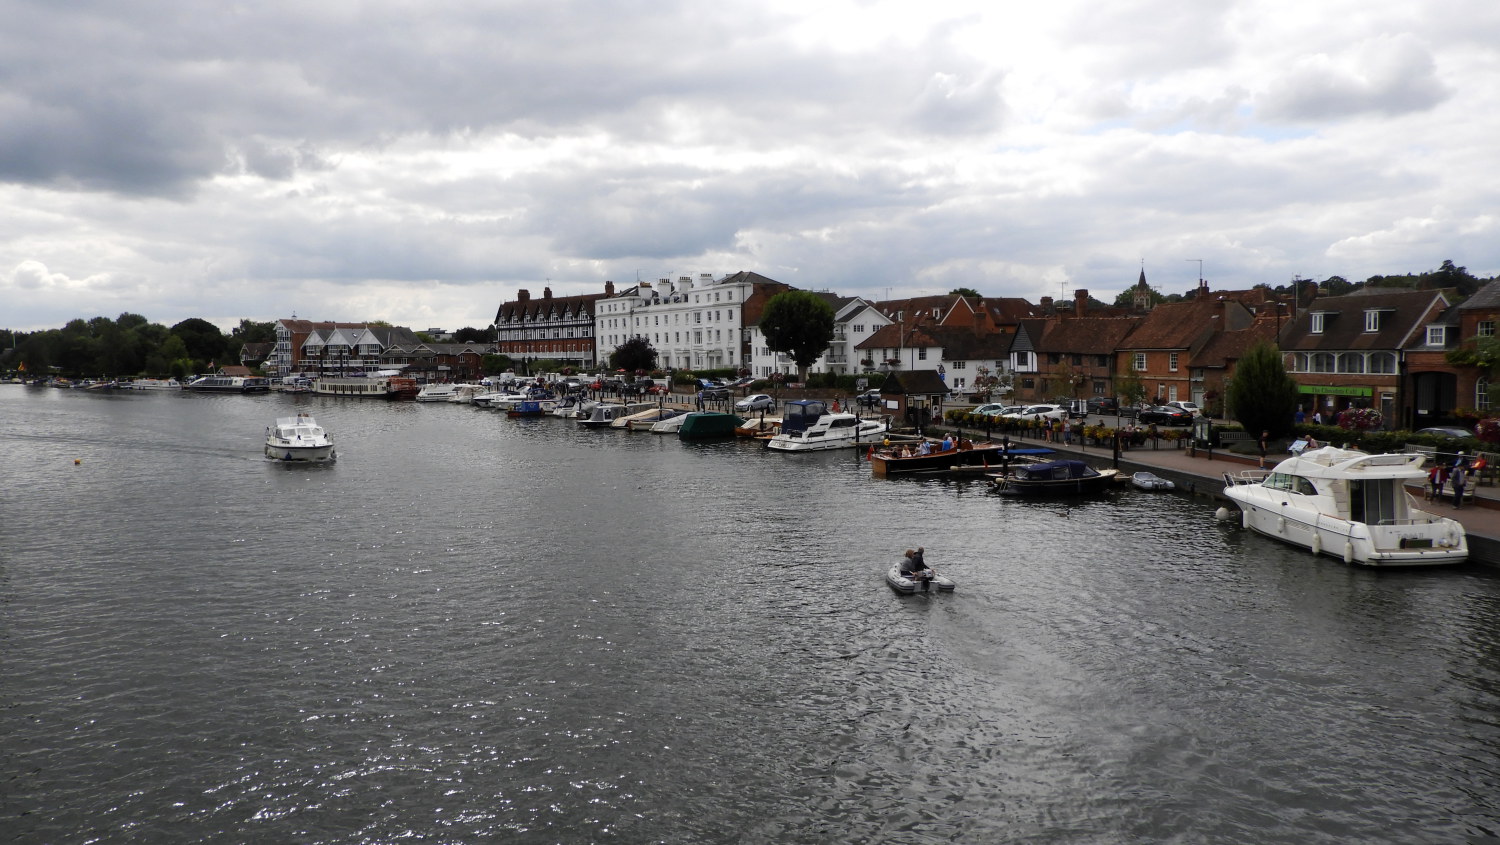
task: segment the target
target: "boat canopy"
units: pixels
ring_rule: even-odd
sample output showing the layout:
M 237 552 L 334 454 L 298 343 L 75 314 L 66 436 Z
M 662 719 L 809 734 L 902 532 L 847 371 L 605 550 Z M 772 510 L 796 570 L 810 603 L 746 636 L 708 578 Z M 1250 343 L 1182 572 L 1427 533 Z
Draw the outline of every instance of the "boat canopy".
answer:
M 1050 480 L 1077 479 L 1095 476 L 1099 473 L 1082 460 L 1057 460 L 1033 463 L 1015 468 L 1014 473 L 1017 480 Z

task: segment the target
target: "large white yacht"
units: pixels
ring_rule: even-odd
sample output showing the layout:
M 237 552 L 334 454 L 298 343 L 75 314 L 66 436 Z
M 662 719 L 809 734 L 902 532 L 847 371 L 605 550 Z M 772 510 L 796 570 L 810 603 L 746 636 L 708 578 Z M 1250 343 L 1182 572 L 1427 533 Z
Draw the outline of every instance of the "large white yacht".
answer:
M 1324 554 L 1342 558 L 1346 562 L 1379 567 L 1454 564 L 1468 559 L 1465 529 L 1459 522 L 1421 509 L 1406 488 L 1407 483 L 1423 484 L 1423 454 L 1372 454 L 1329 446 L 1305 452 L 1282 461 L 1268 474 L 1262 471 L 1233 476 L 1227 473 L 1224 494 L 1240 508 L 1242 526 L 1274 538 Z
M 766 441 L 767 448 L 779 451 L 795 452 L 828 450 L 846 448 L 867 447 L 880 442 L 890 427 L 883 418 L 871 418 L 861 419 L 854 414 L 846 413 L 827 413 L 820 416 L 804 430 L 778 433 Z

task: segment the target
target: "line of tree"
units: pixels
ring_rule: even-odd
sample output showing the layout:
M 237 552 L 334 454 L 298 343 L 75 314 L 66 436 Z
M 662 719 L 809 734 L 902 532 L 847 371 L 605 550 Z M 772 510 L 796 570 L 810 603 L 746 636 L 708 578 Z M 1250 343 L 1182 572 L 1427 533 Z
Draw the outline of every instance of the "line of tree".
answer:
M 148 321 L 144 316 L 127 312 L 112 320 L 106 317 L 71 320 L 61 328 L 27 333 L 0 328 L 0 372 L 23 371 L 28 374 L 107 378 L 148 377 L 185 377 L 208 370 L 212 365 L 240 364 L 242 346 L 248 343 L 275 343 L 275 323 L 244 319 L 226 335 L 217 325 L 200 318 L 188 318 L 170 327 Z M 476 328 L 467 327 L 454 332 L 454 343 L 487 343 L 495 341 L 494 327 Z M 418 338 L 428 343 L 434 339 L 419 331 Z
M 1267 284 L 1260 285 L 1279 295 L 1289 296 L 1295 294 L 1299 285 L 1316 283 L 1319 296 L 1342 296 L 1367 287 L 1420 290 L 1450 289 L 1456 292 L 1458 299 L 1465 299 L 1489 282 L 1500 277 L 1478 278 L 1469 273 L 1465 267 L 1456 266 L 1452 260 L 1444 260 L 1438 269 L 1424 272 L 1393 275 L 1373 275 L 1363 282 L 1351 282 L 1343 277 L 1334 275 L 1320 281 L 1298 279 L 1283 285 L 1272 286 Z M 1183 293 L 1163 294 L 1151 287 L 1150 294 L 1153 305 L 1168 302 L 1190 301 L 1196 296 L 1197 286 Z M 1132 307 L 1135 289 L 1133 285 L 1120 293 L 1113 302 L 1114 307 Z

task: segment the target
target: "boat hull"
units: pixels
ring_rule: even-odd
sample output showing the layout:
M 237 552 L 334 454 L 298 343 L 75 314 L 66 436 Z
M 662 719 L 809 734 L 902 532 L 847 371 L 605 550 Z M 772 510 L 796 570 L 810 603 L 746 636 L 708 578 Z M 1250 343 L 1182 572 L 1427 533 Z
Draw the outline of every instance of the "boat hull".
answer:
M 279 445 L 268 442 L 265 447 L 265 455 L 270 459 L 286 462 L 327 462 L 336 460 L 336 453 L 335 448 L 332 444 L 317 446 L 295 446 Z
M 900 593 L 930 592 L 934 591 L 943 592 L 949 592 L 955 589 L 956 583 L 946 576 L 934 573 L 925 590 L 922 582 L 918 579 L 907 578 L 900 573 L 900 563 L 892 565 L 886 572 L 885 580 L 890 587 Z
M 1001 468 L 1007 460 L 1007 453 L 999 444 L 981 443 L 967 449 L 953 449 L 908 457 L 901 457 L 884 450 L 876 450 L 869 456 L 873 475 L 884 477 L 907 474 L 951 471 L 956 467 Z M 1028 462 L 1037 456 L 1054 454 L 1050 449 L 1013 449 L 1008 454 L 1010 460 L 1016 463 Z
M 1375 526 L 1345 520 L 1318 512 L 1254 501 L 1245 491 L 1228 488 L 1224 494 L 1240 508 L 1242 526 L 1263 535 L 1312 552 L 1341 559 L 1347 563 L 1375 567 L 1412 567 L 1453 565 L 1468 559 L 1467 540 L 1461 525 L 1455 521 L 1438 518 L 1435 522 Z

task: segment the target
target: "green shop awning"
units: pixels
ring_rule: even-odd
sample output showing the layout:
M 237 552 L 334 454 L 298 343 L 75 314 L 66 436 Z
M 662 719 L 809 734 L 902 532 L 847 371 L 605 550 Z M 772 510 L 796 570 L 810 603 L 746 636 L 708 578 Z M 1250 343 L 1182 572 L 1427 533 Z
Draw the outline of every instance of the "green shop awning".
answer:
M 1345 396 L 1368 397 L 1373 396 L 1373 389 L 1369 387 L 1356 387 L 1313 385 L 1299 385 L 1299 392 L 1306 394 L 1333 395 Z

